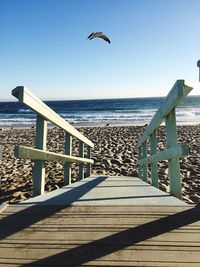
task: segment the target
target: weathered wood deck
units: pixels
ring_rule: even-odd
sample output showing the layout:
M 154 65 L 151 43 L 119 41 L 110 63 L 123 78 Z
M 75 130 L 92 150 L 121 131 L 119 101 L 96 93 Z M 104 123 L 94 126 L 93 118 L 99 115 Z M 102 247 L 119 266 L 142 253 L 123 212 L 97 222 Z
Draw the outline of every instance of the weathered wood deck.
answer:
M 173 197 L 168 195 L 137 178 L 129 177 L 105 177 L 101 176 L 86 179 L 50 193 L 33 198 L 20 204 L 4 207 L 0 215 L 0 238 L 0 266 L 109 266 L 200 266 L 200 207 L 188 205 Z

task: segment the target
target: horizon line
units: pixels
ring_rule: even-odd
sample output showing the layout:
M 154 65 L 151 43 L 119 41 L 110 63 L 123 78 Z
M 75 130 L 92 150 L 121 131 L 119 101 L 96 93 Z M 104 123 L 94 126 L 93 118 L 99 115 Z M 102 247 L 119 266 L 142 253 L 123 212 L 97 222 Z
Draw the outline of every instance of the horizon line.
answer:
M 68 99 L 62 99 L 54 98 L 56 99 L 50 98 L 52 99 L 47 99 L 41 98 L 42 101 L 49 101 L 47 102 L 54 101 L 79 101 L 96 100 L 108 100 L 125 99 L 133 99 L 150 98 L 164 98 L 167 96 L 140 96 L 136 97 L 117 97 L 101 98 L 86 98 L 80 99 L 76 98 Z M 16 99 L 0 99 L 0 103 L 7 102 L 18 102 L 14 100 Z M 199 95 L 195 94 L 192 94 L 187 96 L 187 97 L 191 97 L 194 96 L 198 97 L 199 96 L 200 98 L 200 93 Z

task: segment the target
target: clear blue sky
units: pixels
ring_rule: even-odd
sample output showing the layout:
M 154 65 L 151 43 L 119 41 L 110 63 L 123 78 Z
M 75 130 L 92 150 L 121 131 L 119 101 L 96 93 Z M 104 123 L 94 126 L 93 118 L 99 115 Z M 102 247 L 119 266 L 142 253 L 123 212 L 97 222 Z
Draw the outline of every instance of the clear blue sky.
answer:
M 126 97 L 161 96 L 166 95 L 177 79 L 185 79 L 189 85 L 194 87 L 193 94 L 200 94 L 200 84 L 198 80 L 198 70 L 196 63 L 200 56 L 200 0 L 194 0 L 0 0 L 0 30 L 1 34 L 0 43 L 0 100 L 14 99 L 11 95 L 11 90 L 18 85 L 24 85 L 42 99 L 84 99 Z M 112 42 L 110 45 L 103 40 L 97 39 L 90 41 L 85 38 L 93 31 L 101 31 L 108 35 Z

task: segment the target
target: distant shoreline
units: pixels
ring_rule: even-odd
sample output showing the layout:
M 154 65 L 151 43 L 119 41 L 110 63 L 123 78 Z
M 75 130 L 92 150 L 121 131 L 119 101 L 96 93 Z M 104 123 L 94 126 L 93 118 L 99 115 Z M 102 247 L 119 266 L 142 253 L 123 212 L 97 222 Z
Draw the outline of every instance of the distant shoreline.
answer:
M 108 124 L 114 126 L 144 125 L 150 122 L 157 111 L 158 111 L 162 104 L 163 99 L 152 97 L 153 98 L 129 99 L 117 99 L 91 100 L 77 101 L 56 101 L 48 102 L 49 107 L 62 117 L 62 118 L 75 127 L 83 127 L 104 126 Z M 13 102 L 11 103 L 0 103 L 0 127 L 7 128 L 11 127 L 18 128 L 28 128 L 36 124 L 36 114 L 26 107 L 18 102 Z M 194 125 L 200 123 L 200 96 L 195 97 L 187 97 L 176 109 L 176 116 L 177 124 L 182 125 L 188 125 L 186 124 Z

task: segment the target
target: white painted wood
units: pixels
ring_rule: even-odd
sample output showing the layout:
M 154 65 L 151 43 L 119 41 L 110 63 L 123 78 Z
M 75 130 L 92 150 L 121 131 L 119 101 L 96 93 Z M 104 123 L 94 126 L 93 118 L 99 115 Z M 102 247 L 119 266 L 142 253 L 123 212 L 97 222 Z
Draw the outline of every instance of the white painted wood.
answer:
M 164 119 L 171 110 L 178 105 L 193 88 L 189 87 L 190 86 L 185 85 L 184 80 L 177 80 L 173 87 L 167 96 L 164 103 L 156 113 L 140 139 L 137 144 L 137 148 L 138 148 L 146 141 L 156 128 L 160 126 Z
M 84 143 L 81 141 L 79 141 L 79 156 L 80 158 L 84 158 Z M 84 167 L 82 162 L 79 162 L 79 178 L 82 179 L 84 178 Z
M 87 167 L 86 174 L 87 177 L 91 176 L 91 163 L 87 163 Z M 88 145 L 87 147 L 87 158 L 90 159 L 91 159 L 91 149 Z
M 0 162 L 2 159 L 2 146 L 0 144 Z M 0 177 L 0 184 L 1 182 L 1 175 Z
M 0 213 L 2 213 L 8 206 L 8 204 L 4 204 L 4 203 L 0 205 Z
M 181 186 L 181 182 L 180 167 L 179 158 L 177 157 L 172 157 L 174 158 L 168 160 L 169 170 L 170 190 L 170 194 L 177 197 L 177 198 L 182 199 Z M 177 145 L 178 141 L 176 124 L 175 109 L 175 107 L 166 117 L 166 128 L 167 142 L 167 146 L 168 148 L 172 148 Z
M 45 151 L 38 149 L 31 148 L 23 146 L 16 146 L 15 149 L 15 156 L 19 158 L 38 159 L 38 160 L 51 161 L 51 160 L 67 162 L 75 162 L 80 163 L 78 162 L 87 163 L 93 163 L 93 160 L 91 159 L 77 157 L 65 155 L 47 151 Z
M 197 63 L 197 67 L 199 67 L 199 82 L 200 80 L 200 60 L 198 60 Z
M 143 181 L 147 182 L 148 180 L 147 175 L 148 177 L 148 163 L 143 163 L 142 166 L 143 173 L 142 177 Z M 145 141 L 142 146 L 142 154 L 143 152 L 142 157 L 142 158 L 146 158 L 147 156 L 147 142 Z
M 2 158 L 2 146 L 0 144 L 0 161 Z
M 65 162 L 64 169 L 64 185 L 72 184 L 71 183 L 71 162 Z M 65 151 L 66 155 L 67 155 L 71 156 L 72 152 L 72 136 L 70 134 L 66 132 L 65 137 Z
M 138 150 L 138 176 L 141 180 L 142 178 L 142 167 L 140 163 L 139 162 L 139 161 L 142 157 L 142 147 L 139 147 Z
M 179 158 L 183 156 L 187 156 L 188 154 L 188 148 L 187 144 L 176 144 L 176 145 L 165 150 L 158 152 L 157 153 L 147 157 L 143 159 L 138 160 L 138 164 L 150 163 L 159 161 L 164 160 L 166 160 L 176 158 L 178 157 Z
M 158 188 L 158 166 L 157 162 L 151 162 L 151 179 L 152 185 Z M 157 144 L 156 129 L 150 136 L 150 154 L 152 155 L 157 154 Z
M 37 159 L 39 158 L 35 158 L 33 172 L 33 196 L 36 196 L 44 193 L 45 183 L 45 162 L 42 160 Z M 42 117 L 38 115 L 37 114 L 36 130 L 36 134 L 35 147 L 44 151 L 46 150 L 47 134 L 47 121 Z
M 24 104 L 27 106 L 46 120 L 47 120 L 60 127 L 71 134 L 73 136 L 77 138 L 88 145 L 93 148 L 94 144 L 82 134 L 67 122 L 38 98 L 34 95 L 27 89 L 23 86 L 19 86 L 12 90 L 12 95 L 16 97 L 19 101 L 19 102 Z

